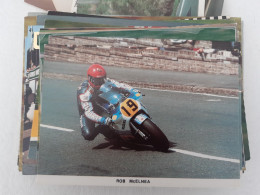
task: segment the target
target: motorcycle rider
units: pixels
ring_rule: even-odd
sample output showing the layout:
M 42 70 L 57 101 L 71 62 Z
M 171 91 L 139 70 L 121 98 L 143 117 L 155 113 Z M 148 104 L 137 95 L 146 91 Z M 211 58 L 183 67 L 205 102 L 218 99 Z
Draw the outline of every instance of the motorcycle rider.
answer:
M 87 140 L 93 140 L 100 133 L 106 137 L 110 139 L 118 137 L 118 134 L 111 130 L 109 127 L 112 123 L 112 119 L 108 117 L 103 117 L 98 114 L 95 109 L 95 101 L 94 103 L 95 96 L 101 85 L 109 81 L 113 86 L 118 88 L 122 90 L 129 91 L 133 90 L 133 88 L 126 84 L 120 83 L 114 80 L 107 78 L 106 72 L 102 65 L 97 64 L 93 64 L 88 68 L 87 73 L 87 80 L 82 83 L 78 88 L 77 93 L 78 107 L 80 116 L 80 120 L 82 136 Z

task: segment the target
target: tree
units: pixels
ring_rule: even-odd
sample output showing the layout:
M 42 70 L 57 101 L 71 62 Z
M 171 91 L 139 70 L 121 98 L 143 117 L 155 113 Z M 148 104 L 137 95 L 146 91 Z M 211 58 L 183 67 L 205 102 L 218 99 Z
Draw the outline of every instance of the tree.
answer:
M 175 0 L 110 0 L 112 8 L 115 13 L 115 14 L 124 15 L 130 15 L 149 16 L 170 16 L 172 13 Z

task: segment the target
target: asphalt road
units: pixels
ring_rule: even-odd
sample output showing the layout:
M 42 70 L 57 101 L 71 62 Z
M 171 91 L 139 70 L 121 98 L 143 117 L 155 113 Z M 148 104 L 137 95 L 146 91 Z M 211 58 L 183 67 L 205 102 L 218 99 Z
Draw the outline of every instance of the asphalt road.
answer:
M 123 80 L 144 82 L 155 83 L 166 83 L 182 85 L 192 85 L 204 87 L 217 88 L 235 89 L 239 89 L 239 77 L 236 75 L 219 75 L 198 73 L 186 72 L 161 71 L 159 70 L 143 70 L 132 68 L 113 67 L 109 66 L 104 66 L 107 72 L 108 77 L 118 80 Z M 89 66 L 85 64 L 69 63 L 65 62 L 57 62 L 45 61 L 43 68 L 44 68 L 44 72 L 49 73 L 69 74 L 74 75 L 86 76 L 86 72 Z
M 121 176 L 144 177 L 187 178 L 239 178 L 240 164 L 235 162 L 229 162 L 221 160 L 215 160 L 203 157 L 199 157 L 178 152 L 172 152 L 164 153 L 155 151 L 149 147 L 136 148 L 131 146 L 118 148 L 111 145 L 101 134 L 93 141 L 85 141 L 81 135 L 78 112 L 76 102 L 76 89 L 80 83 L 65 80 L 47 79 L 43 78 L 42 83 L 42 107 L 41 124 L 65 128 L 75 130 L 70 132 L 43 127 L 40 128 L 40 136 L 39 159 L 38 174 L 47 175 L 75 175 L 98 176 Z M 140 90 L 146 95 L 142 101 L 146 106 L 155 123 L 162 129 L 170 141 L 176 142 L 178 145 L 174 148 L 206 155 L 233 159 L 240 159 L 239 122 L 239 100 L 235 98 L 230 98 L 184 93 L 168 92 L 164 91 Z

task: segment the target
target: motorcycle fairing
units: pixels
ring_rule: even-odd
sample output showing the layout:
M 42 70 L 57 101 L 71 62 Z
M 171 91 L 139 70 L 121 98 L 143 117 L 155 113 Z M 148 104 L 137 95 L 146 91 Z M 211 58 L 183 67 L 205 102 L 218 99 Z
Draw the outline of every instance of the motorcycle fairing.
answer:
M 135 122 L 139 125 L 140 125 L 148 118 L 150 118 L 148 116 L 142 113 L 140 114 L 138 114 L 134 119 Z
M 122 130 L 126 129 L 130 130 L 130 121 L 133 117 L 137 118 L 136 124 L 141 124 L 143 123 L 145 119 L 149 118 L 149 116 L 146 109 L 142 103 L 140 101 L 142 97 L 141 93 L 138 90 L 134 89 L 130 91 L 129 91 L 125 89 L 121 89 L 114 86 L 112 82 L 107 82 L 101 86 L 97 95 L 95 99 L 96 99 L 96 104 L 100 107 L 111 117 L 113 122 L 115 123 L 114 128 L 118 130 Z M 122 109 L 123 104 L 125 107 L 126 111 L 122 110 Z M 135 107 L 136 107 L 136 110 L 132 111 Z M 132 112 L 128 114 L 127 116 L 127 112 Z M 141 109 L 143 114 L 140 113 Z

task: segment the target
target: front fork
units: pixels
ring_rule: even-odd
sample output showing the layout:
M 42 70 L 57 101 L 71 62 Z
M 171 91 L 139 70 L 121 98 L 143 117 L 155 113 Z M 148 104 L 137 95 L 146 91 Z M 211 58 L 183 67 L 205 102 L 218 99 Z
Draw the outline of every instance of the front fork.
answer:
M 143 133 L 140 129 L 135 126 L 135 124 L 136 124 L 141 127 L 142 123 L 147 119 L 150 118 L 146 115 L 147 114 L 141 113 L 136 116 L 135 117 L 133 120 L 134 123 L 133 124 L 130 120 L 130 125 L 134 131 L 135 134 L 139 134 L 143 139 L 147 141 L 148 140 L 148 136 Z
M 135 132 L 133 133 L 135 134 L 139 134 L 146 142 L 148 139 L 148 138 L 142 131 L 135 127 L 135 125 L 133 125 L 130 121 L 130 125 Z

